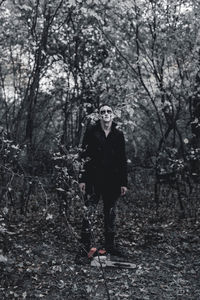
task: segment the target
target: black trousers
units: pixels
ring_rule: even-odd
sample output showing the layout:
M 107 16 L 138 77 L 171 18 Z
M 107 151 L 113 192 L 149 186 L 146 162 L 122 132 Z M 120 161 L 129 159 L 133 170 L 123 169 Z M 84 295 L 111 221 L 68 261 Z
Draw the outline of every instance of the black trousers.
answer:
M 119 192 L 112 192 L 105 189 L 106 190 L 98 191 L 98 190 L 92 194 L 86 194 L 85 197 L 85 206 L 83 222 L 82 221 L 81 241 L 86 249 L 87 250 L 89 250 L 91 245 L 92 236 L 92 232 L 91 232 L 93 225 L 93 221 L 95 212 L 100 199 L 101 197 L 103 201 L 104 223 L 105 246 L 105 247 L 110 248 L 114 246 L 115 227 L 116 207 L 117 200 L 119 197 Z

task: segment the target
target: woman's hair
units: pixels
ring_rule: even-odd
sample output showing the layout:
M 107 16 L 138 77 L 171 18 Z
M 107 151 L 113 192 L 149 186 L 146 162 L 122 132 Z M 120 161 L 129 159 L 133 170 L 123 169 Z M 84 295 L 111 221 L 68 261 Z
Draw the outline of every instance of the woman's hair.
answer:
M 98 108 L 98 110 L 99 112 L 101 108 L 105 106 L 107 106 L 111 108 L 113 112 L 113 109 L 111 105 L 107 103 L 101 103 Z

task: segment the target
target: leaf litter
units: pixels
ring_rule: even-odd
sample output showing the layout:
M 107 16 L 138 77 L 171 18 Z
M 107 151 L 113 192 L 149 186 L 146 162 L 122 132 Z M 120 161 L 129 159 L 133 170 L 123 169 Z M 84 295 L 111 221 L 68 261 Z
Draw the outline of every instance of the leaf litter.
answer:
M 118 219 L 118 232 L 117 239 L 118 243 L 125 247 L 129 255 L 129 259 L 136 265 L 135 269 L 122 269 L 104 268 L 104 277 L 100 268 L 90 267 L 90 264 L 80 265 L 75 264 L 74 260 L 77 250 L 78 244 L 76 240 L 71 238 L 70 233 L 61 218 L 48 218 L 40 229 L 38 224 L 34 225 L 24 221 L 20 226 L 13 226 L 13 234 L 9 238 L 9 246 L 6 253 L 0 252 L 0 278 L 1 282 L 0 293 L 0 299 L 46 299 L 50 300 L 63 299 L 111 299 L 115 300 L 126 299 L 178 299 L 183 300 L 190 299 L 198 300 L 200 293 L 199 281 L 200 273 L 200 264 L 199 260 L 200 252 L 200 224 L 188 224 L 186 220 L 181 222 L 158 223 L 150 224 L 148 219 L 143 217 L 143 221 L 139 225 L 132 214 L 130 219 L 127 218 L 127 227 L 120 226 L 120 215 Z M 97 235 L 102 235 L 97 230 Z

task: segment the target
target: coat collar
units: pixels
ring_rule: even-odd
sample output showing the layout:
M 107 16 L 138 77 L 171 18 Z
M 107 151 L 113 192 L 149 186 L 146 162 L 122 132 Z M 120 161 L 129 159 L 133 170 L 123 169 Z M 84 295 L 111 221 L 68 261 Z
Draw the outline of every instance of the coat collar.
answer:
M 100 120 L 99 119 L 96 123 L 96 127 L 99 128 L 97 129 L 103 131 L 102 127 L 101 126 Z M 113 132 L 116 128 L 117 124 L 114 122 L 112 122 L 111 128 L 111 132 Z

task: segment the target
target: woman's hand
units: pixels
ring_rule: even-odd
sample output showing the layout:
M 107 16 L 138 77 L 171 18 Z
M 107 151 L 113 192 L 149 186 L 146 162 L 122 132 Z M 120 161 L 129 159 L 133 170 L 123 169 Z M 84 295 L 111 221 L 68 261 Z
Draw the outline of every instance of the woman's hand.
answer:
M 124 196 L 127 192 L 127 187 L 123 186 L 121 188 L 121 196 Z
M 84 183 L 79 183 L 79 187 L 81 192 L 84 194 L 85 194 L 86 184 Z

